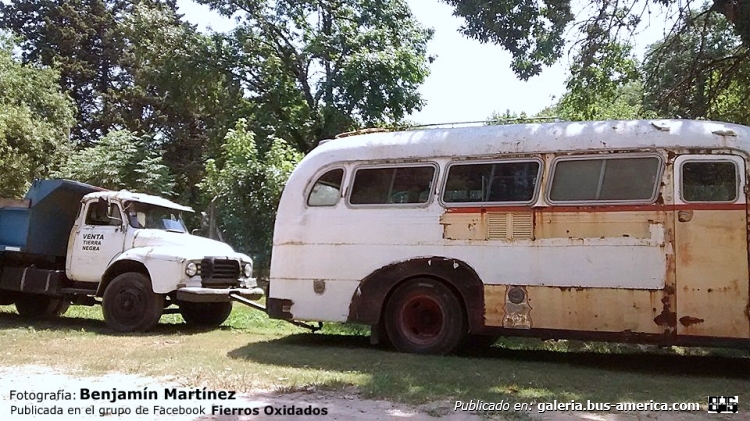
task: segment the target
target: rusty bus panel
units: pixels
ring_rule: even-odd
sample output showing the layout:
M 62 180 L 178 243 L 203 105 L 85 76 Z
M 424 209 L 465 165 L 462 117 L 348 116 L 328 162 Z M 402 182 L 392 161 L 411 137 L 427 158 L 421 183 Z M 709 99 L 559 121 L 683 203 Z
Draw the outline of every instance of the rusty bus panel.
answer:
M 503 285 L 485 285 L 485 325 L 495 327 L 515 327 L 508 325 L 507 319 L 528 320 L 528 326 L 522 324 L 519 328 L 592 331 L 593 332 L 610 332 L 664 334 L 672 330 L 668 323 L 664 325 L 654 322 L 663 311 L 663 300 L 667 293 L 661 290 L 610 289 L 600 288 L 569 288 L 534 286 L 524 286 L 524 291 L 527 295 L 527 314 L 506 314 L 507 304 L 513 298 L 508 296 L 514 287 Z
M 562 211 L 558 208 L 544 209 L 537 210 L 535 238 L 620 238 L 624 237 L 646 239 L 651 237 L 651 225 L 656 224 L 665 224 L 668 219 L 666 211 L 653 209 L 644 211 L 633 211 L 629 209 L 618 210 L 621 206 L 612 211 L 607 207 L 590 210 L 574 211 Z
M 488 231 L 486 213 L 457 213 L 445 212 L 440 217 L 440 223 L 443 227 L 443 238 L 453 240 L 486 240 Z
M 731 210 L 698 210 L 691 210 L 691 219 L 682 221 L 676 221 L 677 241 L 676 253 L 678 334 L 694 336 L 716 336 L 736 338 L 750 338 L 750 324 L 744 314 L 748 304 L 748 269 L 746 231 L 746 213 L 745 209 Z

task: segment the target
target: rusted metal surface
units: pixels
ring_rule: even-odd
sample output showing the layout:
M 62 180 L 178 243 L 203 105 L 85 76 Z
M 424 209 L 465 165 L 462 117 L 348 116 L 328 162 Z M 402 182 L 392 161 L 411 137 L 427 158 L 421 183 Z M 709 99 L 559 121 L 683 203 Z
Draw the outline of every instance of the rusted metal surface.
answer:
M 448 211 L 441 215 L 440 223 L 443 227 L 443 238 L 453 240 L 516 240 L 533 238 L 533 212 L 527 208 L 522 211 L 508 211 L 500 210 L 496 211 L 480 209 L 463 208 L 460 212 Z
M 467 317 L 471 331 L 479 331 L 484 325 L 484 306 L 483 285 L 479 277 L 474 270 L 462 261 L 440 257 L 426 257 L 392 264 L 376 271 L 364 279 L 352 298 L 349 310 L 348 322 L 375 325 L 380 321 L 381 312 L 390 292 L 399 284 L 405 280 L 417 277 L 425 277 L 437 279 L 445 282 L 457 292 L 467 312 Z
M 750 337 L 750 324 L 743 314 L 748 304 L 748 268 L 746 232 L 746 210 L 695 210 L 691 221 L 676 222 L 676 237 L 677 315 L 681 323 L 677 327 L 678 334 L 695 336 Z
M 623 289 L 587 288 L 566 288 L 535 286 L 525 286 L 528 313 L 523 316 L 529 322 L 529 328 L 578 331 L 662 334 L 669 331 L 669 323 L 673 326 L 676 321 L 669 321 L 663 325 L 653 322 L 663 311 L 662 300 L 666 293 L 660 290 L 656 291 Z M 485 285 L 485 292 L 487 307 L 486 322 L 488 326 L 512 328 L 505 323 L 507 317 L 516 317 L 520 313 L 511 307 L 513 313 L 506 314 L 508 298 L 507 294 L 509 287 L 501 285 Z
M 664 225 L 667 219 L 665 207 L 656 205 L 652 206 L 634 206 L 602 206 L 591 209 L 581 208 L 563 208 L 559 207 L 538 209 L 536 214 L 537 226 L 534 238 L 632 238 L 647 239 L 651 237 L 651 227 L 655 224 Z
M 703 319 L 688 316 L 684 316 L 679 319 L 680 324 L 686 327 L 696 324 L 705 322 L 704 321 Z
M 266 309 L 267 313 L 271 318 L 287 320 L 291 320 L 295 317 L 290 311 L 293 304 L 292 300 L 284 299 L 272 298 L 268 298 L 266 302 Z

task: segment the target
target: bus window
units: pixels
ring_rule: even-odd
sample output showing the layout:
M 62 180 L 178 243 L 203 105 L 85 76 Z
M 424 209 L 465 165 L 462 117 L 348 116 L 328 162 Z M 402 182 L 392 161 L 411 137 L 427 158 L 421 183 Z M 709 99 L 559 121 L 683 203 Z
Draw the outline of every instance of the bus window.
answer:
M 435 174 L 435 166 L 408 166 L 404 167 L 380 168 L 368 168 L 358 169 L 355 174 L 349 202 L 354 205 L 397 204 L 417 204 L 426 203 L 430 196 L 430 190 Z
M 320 176 L 314 184 L 308 197 L 307 204 L 310 206 L 333 206 L 337 204 L 340 196 L 341 186 L 344 173 L 343 169 L 339 168 L 337 169 L 333 169 Z
M 535 195 L 539 172 L 541 165 L 536 161 L 529 161 L 516 162 L 488 163 L 451 164 L 448 169 L 446 184 L 443 195 L 443 202 L 448 203 L 493 202 L 498 203 L 513 202 L 530 203 Z
M 551 185 L 549 193 L 550 202 L 650 202 L 655 199 L 661 171 L 661 160 L 658 156 L 644 157 L 635 157 L 577 158 L 557 160 L 553 165 Z
M 737 196 L 738 175 L 736 166 L 734 162 L 726 161 L 687 161 L 682 166 L 682 199 L 686 202 L 732 202 L 736 200 Z

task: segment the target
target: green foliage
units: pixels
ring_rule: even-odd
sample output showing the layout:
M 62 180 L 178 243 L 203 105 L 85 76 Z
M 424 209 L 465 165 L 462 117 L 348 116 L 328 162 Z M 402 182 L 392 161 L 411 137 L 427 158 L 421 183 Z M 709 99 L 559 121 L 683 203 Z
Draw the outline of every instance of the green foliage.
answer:
M 524 111 L 519 114 L 506 109 L 506 111 L 502 113 L 495 111 L 488 118 L 486 122 L 487 125 L 495 125 L 518 124 L 552 121 L 556 120 L 557 117 L 553 115 L 543 115 L 529 116 Z
M 145 137 L 140 137 L 126 130 L 119 130 L 111 132 L 102 138 L 97 145 L 83 150 L 71 156 L 58 172 L 54 173 L 55 177 L 71 179 L 115 190 L 126 189 L 132 189 L 136 191 L 168 197 L 173 195 L 173 183 L 172 178 L 159 153 L 150 149 L 148 145 L 153 144 L 153 140 Z
M 245 111 L 242 88 L 231 71 L 217 67 L 216 49 L 211 38 L 198 33 L 194 27 L 181 21 L 172 0 L 127 1 L 117 0 L 15 0 L 0 4 L 0 26 L 15 31 L 24 37 L 21 49 L 25 61 L 58 68 L 61 73 L 60 84 L 76 102 L 78 122 L 72 131 L 72 137 L 79 145 L 90 146 L 112 130 L 126 129 L 133 133 L 160 141 L 150 147 L 164 149 L 164 161 L 176 176 L 176 189 L 182 201 L 196 201 L 198 194 L 196 185 L 202 179 L 204 155 L 218 152 L 224 134 Z
M 252 104 L 249 120 L 261 138 L 276 137 L 286 139 L 300 151 L 307 152 L 317 145 L 319 141 L 359 127 L 398 123 L 409 113 L 422 107 L 423 103 L 417 89 L 428 74 L 426 44 L 433 32 L 425 29 L 416 22 L 404 0 L 383 1 L 363 0 L 340 0 L 333 2 L 306 0 L 282 0 L 273 2 L 266 0 L 199 0 L 222 13 L 239 19 L 239 26 L 229 34 L 215 34 L 216 43 L 221 46 L 223 65 L 241 79 Z
M 702 118 L 750 124 L 750 48 L 735 34 L 725 17 L 702 13 L 695 15 L 685 31 L 671 35 L 650 47 L 643 66 L 645 75 L 646 106 L 665 117 Z
M 132 85 L 122 87 L 118 93 L 120 105 L 130 117 L 123 124 L 135 131 L 159 134 L 160 146 L 164 151 L 164 161 L 177 176 L 176 189 L 184 201 L 195 201 L 199 194 L 197 187 L 203 176 L 204 156 L 217 156 L 226 133 L 246 110 L 241 85 L 230 71 L 218 67 L 217 50 L 211 38 L 196 32 L 195 28 L 180 21 L 173 8 L 169 5 L 137 3 L 123 20 L 121 26 L 123 34 L 130 42 L 123 53 L 122 61 L 132 76 Z
M 557 105 L 550 110 L 543 112 L 554 114 L 564 120 L 577 121 L 588 120 L 645 119 L 659 117 L 656 113 L 646 108 L 643 104 L 643 89 L 641 81 L 637 80 L 615 88 L 614 90 L 605 94 L 596 94 L 587 96 L 585 102 L 581 102 L 580 96 L 577 96 L 569 91 L 565 93 Z
M 225 240 L 239 250 L 251 254 L 254 259 L 255 265 L 263 274 L 267 271 L 270 263 L 273 229 L 277 207 L 283 187 L 295 165 L 302 159 L 302 154 L 280 139 L 272 139 L 267 142 L 271 146 L 262 152 L 255 141 L 255 134 L 249 131 L 247 121 L 241 118 L 234 128 L 227 133 L 220 160 L 209 159 L 206 165 L 206 176 L 200 186 L 208 196 L 217 198 L 219 226 Z
M 550 66 L 561 56 L 565 41 L 564 37 L 566 28 L 574 20 L 569 0 L 441 0 L 455 8 L 454 15 L 465 19 L 465 23 L 460 29 L 463 34 L 478 41 L 498 44 L 510 52 L 513 58 L 511 66 L 520 79 L 525 80 L 540 73 L 543 65 Z
M 701 14 L 711 18 L 722 17 L 731 33 L 745 48 L 750 47 L 750 0 L 713 0 L 706 4 L 704 0 L 632 0 L 616 1 L 592 0 L 576 3 L 575 16 L 571 10 L 572 0 L 441 0 L 454 7 L 454 15 L 464 18 L 465 23 L 461 30 L 466 36 L 485 42 L 498 44 L 513 55 L 512 67 L 518 77 L 524 80 L 541 72 L 543 65 L 550 65 L 562 57 L 564 44 L 570 45 L 574 63 L 568 88 L 573 96 L 572 100 L 589 107 L 581 113 L 586 117 L 596 113 L 590 108 L 598 96 L 611 97 L 621 83 L 633 80 L 632 67 L 624 66 L 633 36 L 646 26 L 664 20 L 673 24 L 665 32 L 677 36 L 692 31 L 696 10 L 704 10 Z M 700 71 L 710 73 L 713 66 L 710 62 L 694 62 Z M 746 64 L 750 60 L 750 56 L 746 54 L 736 59 Z M 607 82 L 607 76 L 615 76 L 615 84 Z M 723 32 L 717 31 L 712 34 L 719 38 Z M 586 93 L 592 89 L 599 92 L 592 95 Z M 682 50 L 689 56 L 690 51 Z
M 570 69 L 571 76 L 566 83 L 567 92 L 562 102 L 566 109 L 574 112 L 573 119 L 578 120 L 588 120 L 599 119 L 607 117 L 609 107 L 615 100 L 621 87 L 638 79 L 637 62 L 631 55 L 631 46 L 620 44 L 612 40 L 606 40 L 594 51 L 581 51 Z
M 14 32 L 23 37 L 21 45 L 24 62 L 34 63 L 57 68 L 61 73 L 60 84 L 76 103 L 77 113 L 77 123 L 71 132 L 73 139 L 84 142 L 92 142 L 104 134 L 110 121 L 118 120 L 113 115 L 112 99 L 109 94 L 112 89 L 127 82 L 128 74 L 120 69 L 119 60 L 125 41 L 117 30 L 116 15 L 125 9 L 127 2 L 99 0 L 15 0 L 8 3 L 0 3 L 0 27 Z
M 61 92 L 57 84 L 58 73 L 49 69 L 42 69 L 20 63 L 13 57 L 14 41 L 0 32 L 0 181 L 0 197 L 22 197 L 33 179 L 46 177 L 60 159 L 64 159 L 70 152 L 68 133 L 74 122 L 71 100 Z

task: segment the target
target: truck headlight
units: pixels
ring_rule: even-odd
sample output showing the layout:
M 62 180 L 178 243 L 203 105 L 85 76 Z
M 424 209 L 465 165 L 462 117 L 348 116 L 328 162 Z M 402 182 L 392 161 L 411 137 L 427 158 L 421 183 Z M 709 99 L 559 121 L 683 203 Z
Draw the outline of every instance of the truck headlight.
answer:
M 243 273 L 246 278 L 250 278 L 252 275 L 253 268 L 251 263 L 245 263 L 243 267 Z
M 188 277 L 192 277 L 196 275 L 198 270 L 197 265 L 193 262 L 189 262 L 186 266 L 185 272 Z

